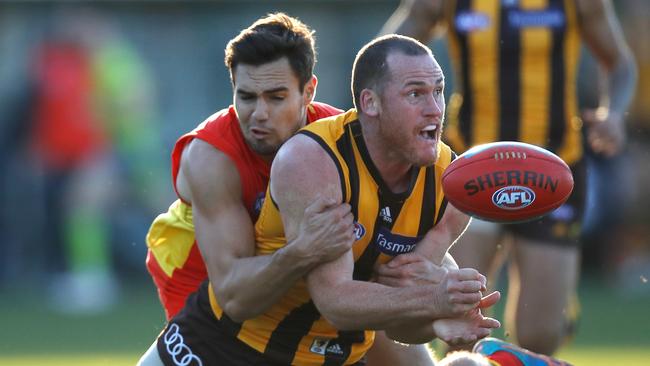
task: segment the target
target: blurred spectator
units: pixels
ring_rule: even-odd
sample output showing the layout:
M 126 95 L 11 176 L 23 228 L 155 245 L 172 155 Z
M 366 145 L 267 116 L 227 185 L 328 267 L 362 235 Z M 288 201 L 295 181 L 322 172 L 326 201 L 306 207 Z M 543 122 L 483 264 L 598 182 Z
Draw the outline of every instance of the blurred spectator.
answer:
M 108 309 L 117 300 L 118 288 L 112 255 L 117 250 L 111 244 L 129 241 L 117 228 L 132 230 L 125 222 L 138 222 L 138 216 L 145 212 L 156 212 L 161 207 L 156 202 L 165 200 L 161 186 L 163 168 L 155 157 L 161 155 L 158 131 L 153 126 L 153 90 L 146 65 L 106 20 L 91 12 L 74 10 L 70 12 L 56 13 L 52 28 L 35 52 L 33 73 L 32 126 L 30 141 L 34 157 L 43 177 L 43 194 L 45 206 L 44 245 L 47 275 L 52 274 L 50 287 L 51 303 L 57 310 L 68 312 L 94 312 Z M 136 261 L 142 261 L 144 251 Z M 144 225 L 140 237 L 145 235 Z
M 96 112 L 92 98 L 94 85 L 91 53 L 71 29 L 55 29 L 37 50 L 34 65 L 33 129 L 31 139 L 34 155 L 42 171 L 44 183 L 45 215 L 45 249 L 48 268 L 54 275 L 51 290 L 52 300 L 58 309 L 75 311 L 99 309 L 110 305 L 116 287 L 111 273 L 106 222 L 106 206 L 109 201 L 111 173 L 109 138 L 100 117 Z

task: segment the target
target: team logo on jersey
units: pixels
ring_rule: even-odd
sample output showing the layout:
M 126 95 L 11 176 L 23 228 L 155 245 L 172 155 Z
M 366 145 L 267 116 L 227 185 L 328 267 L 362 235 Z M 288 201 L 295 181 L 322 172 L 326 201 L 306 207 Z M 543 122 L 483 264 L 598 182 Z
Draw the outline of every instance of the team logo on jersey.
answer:
M 386 228 L 380 227 L 377 232 L 377 235 L 375 240 L 375 244 L 379 250 L 383 253 L 391 256 L 395 256 L 413 251 L 421 238 L 415 237 L 411 237 L 395 234 Z
M 310 352 L 322 355 L 324 355 L 326 351 L 328 344 L 330 340 L 325 338 L 314 338 L 314 339 L 310 347 Z
M 366 230 L 364 226 L 360 223 L 358 222 L 354 222 L 354 231 L 355 237 L 357 241 L 361 239 L 365 234 Z
M 265 192 L 258 192 L 258 193 L 254 202 L 253 207 L 253 212 L 255 220 L 258 218 L 262 208 L 265 198 Z
M 535 192 L 530 188 L 523 186 L 506 186 L 496 191 L 492 196 L 492 200 L 493 204 L 502 209 L 509 210 L 519 210 L 532 204 L 535 199 Z
M 469 32 L 484 29 L 490 26 L 490 19 L 488 15 L 484 13 L 476 12 L 461 12 L 455 17 L 456 29 L 460 32 Z

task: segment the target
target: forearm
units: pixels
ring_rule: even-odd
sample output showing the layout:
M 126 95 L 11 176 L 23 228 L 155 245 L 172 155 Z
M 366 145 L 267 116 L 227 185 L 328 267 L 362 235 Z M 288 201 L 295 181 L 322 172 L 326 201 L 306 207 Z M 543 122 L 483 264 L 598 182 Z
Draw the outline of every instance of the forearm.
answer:
M 273 305 L 300 279 L 313 267 L 312 263 L 295 257 L 285 246 L 284 248 L 270 255 L 264 255 L 235 259 L 226 277 L 221 280 L 211 280 L 218 299 L 226 314 L 236 321 L 243 321 L 259 315 L 266 311 Z
M 609 112 L 617 115 L 622 120 L 632 101 L 636 87 L 637 79 L 637 70 L 635 62 L 631 55 L 627 55 L 620 60 L 608 74 L 607 83 L 608 93 L 601 97 L 601 106 L 608 108 Z
M 322 288 L 335 288 L 335 293 L 330 294 L 320 291 L 316 296 L 312 296 L 317 307 L 323 316 L 339 330 L 376 329 L 374 330 L 397 328 L 405 325 L 432 321 L 435 316 L 433 312 L 435 306 L 431 294 L 434 293 L 433 286 L 419 286 L 400 288 L 389 287 L 376 283 L 350 280 L 333 286 L 326 285 Z
M 445 213 L 441 222 L 428 232 L 422 242 L 423 245 L 417 245 L 415 252 L 427 258 L 434 263 L 438 265 L 442 265 L 446 267 L 450 264 L 450 259 L 445 257 L 450 256 L 448 252 L 449 248 L 460 238 L 467 228 L 470 222 L 470 217 L 459 211 L 451 205 L 447 205 Z

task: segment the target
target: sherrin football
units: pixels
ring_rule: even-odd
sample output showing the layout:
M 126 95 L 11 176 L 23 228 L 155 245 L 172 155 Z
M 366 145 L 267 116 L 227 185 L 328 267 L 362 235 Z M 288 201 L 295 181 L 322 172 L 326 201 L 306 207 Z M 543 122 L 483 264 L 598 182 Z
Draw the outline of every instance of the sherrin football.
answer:
M 528 221 L 545 215 L 563 204 L 571 194 L 574 184 L 572 172 L 565 162 L 556 155 L 542 148 L 529 144 L 517 142 L 496 142 L 475 146 L 458 157 L 447 167 L 442 176 L 442 187 L 448 201 L 455 207 L 471 216 L 492 222 L 510 223 Z

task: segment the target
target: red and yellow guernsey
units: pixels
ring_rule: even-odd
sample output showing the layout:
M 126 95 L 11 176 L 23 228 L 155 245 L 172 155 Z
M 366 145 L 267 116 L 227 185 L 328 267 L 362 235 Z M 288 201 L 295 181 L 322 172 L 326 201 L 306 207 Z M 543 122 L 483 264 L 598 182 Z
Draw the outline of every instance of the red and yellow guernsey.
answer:
M 146 242 L 149 249 L 146 265 L 155 282 L 168 319 L 172 317 L 181 310 L 189 294 L 197 290 L 199 286 L 207 277 L 207 272 L 195 239 L 191 205 L 180 198 L 175 184 L 179 171 L 182 151 L 194 139 L 200 139 L 210 144 L 228 156 L 236 165 L 242 186 L 242 202 L 247 209 L 253 223 L 257 218 L 269 179 L 270 165 L 262 159 L 247 144 L 241 131 L 234 107 L 231 106 L 212 115 L 192 131 L 180 137 L 174 147 L 172 154 L 172 182 L 179 198 L 169 207 L 168 211 L 160 215 L 154 220 L 146 237 Z M 341 113 L 342 111 L 326 104 L 315 102 L 307 106 L 307 122 L 310 123 L 319 119 Z

